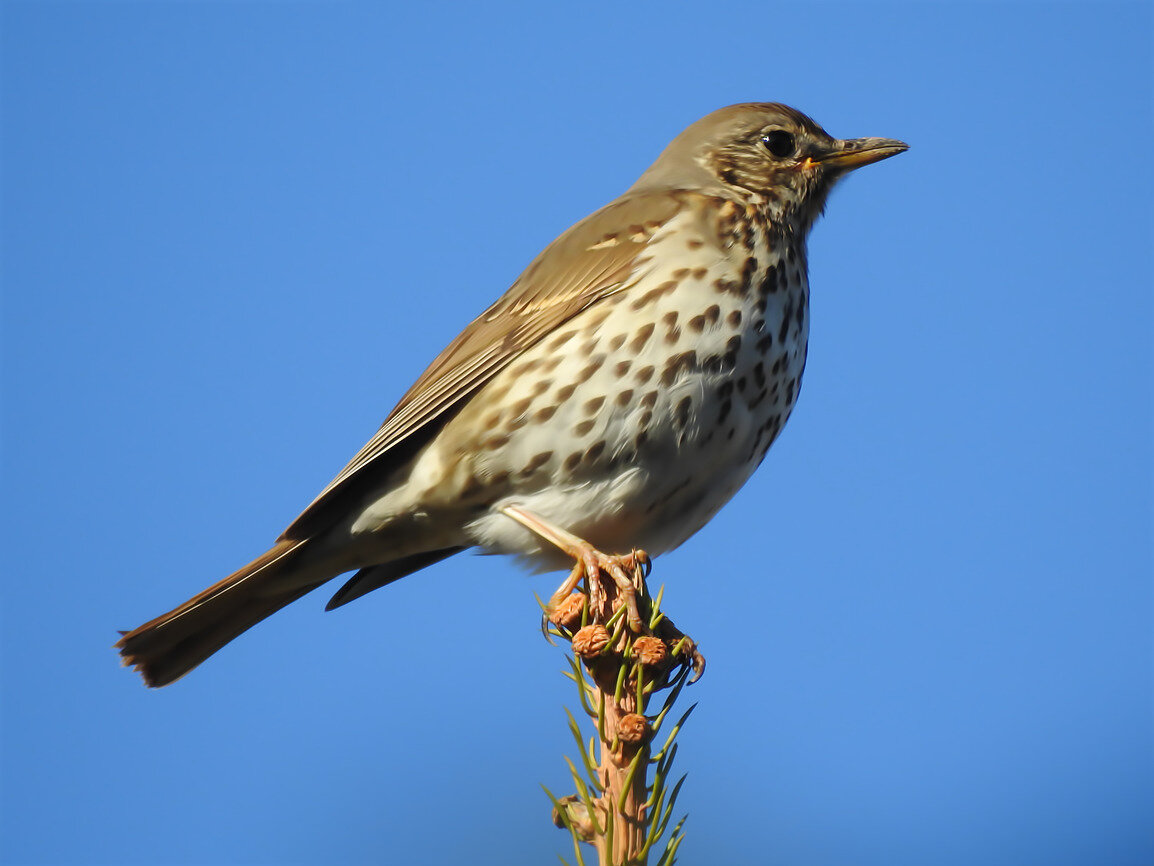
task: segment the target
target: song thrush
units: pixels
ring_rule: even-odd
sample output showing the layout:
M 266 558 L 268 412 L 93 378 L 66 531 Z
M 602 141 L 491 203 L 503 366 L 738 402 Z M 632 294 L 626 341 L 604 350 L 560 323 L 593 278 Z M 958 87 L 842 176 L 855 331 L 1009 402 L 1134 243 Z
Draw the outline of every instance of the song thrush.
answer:
M 152 687 L 174 681 L 263 618 L 344 572 L 357 571 L 328 604 L 331 609 L 469 547 L 517 555 L 539 571 L 578 561 L 577 570 L 621 572 L 619 554 L 641 547 L 654 554 L 675 548 L 707 523 L 757 468 L 794 407 L 807 354 L 808 320 L 807 235 L 835 182 L 849 170 L 898 154 L 908 146 L 891 138 L 834 139 L 808 117 L 782 104 L 756 103 L 723 108 L 685 129 L 625 194 L 569 229 L 541 253 L 507 292 L 451 342 L 407 392 L 370 441 L 289 527 L 268 552 L 180 606 L 124 635 L 116 646 Z

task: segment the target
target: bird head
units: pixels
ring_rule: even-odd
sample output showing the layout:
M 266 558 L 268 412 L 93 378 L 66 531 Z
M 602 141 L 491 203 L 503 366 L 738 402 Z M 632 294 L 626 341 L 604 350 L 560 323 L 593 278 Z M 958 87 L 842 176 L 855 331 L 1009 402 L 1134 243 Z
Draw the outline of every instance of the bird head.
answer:
M 672 142 L 632 189 L 688 189 L 734 197 L 764 207 L 774 222 L 791 224 L 804 234 L 821 213 L 832 186 L 850 170 L 905 152 L 909 145 L 889 138 L 834 139 L 809 117 L 780 103 L 745 103 L 722 108 L 688 127 Z

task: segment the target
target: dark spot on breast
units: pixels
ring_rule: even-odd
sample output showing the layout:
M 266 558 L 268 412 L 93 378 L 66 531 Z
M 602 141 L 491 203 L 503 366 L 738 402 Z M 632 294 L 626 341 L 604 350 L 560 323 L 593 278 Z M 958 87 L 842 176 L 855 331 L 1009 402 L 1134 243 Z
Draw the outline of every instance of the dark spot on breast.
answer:
M 728 326 L 735 328 L 739 327 L 742 321 L 742 313 L 740 309 L 735 309 L 728 314 L 726 319 Z
M 755 439 L 746 459 L 751 462 L 755 459 L 761 438 L 760 434 Z
M 631 304 L 630 308 L 635 311 L 639 310 L 658 300 L 663 296 L 673 291 L 678 285 L 678 281 L 674 280 L 670 280 L 654 288 L 649 290 L 640 296 Z
M 766 377 L 762 361 L 758 361 L 752 369 L 752 374 L 757 387 L 762 388 L 766 383 Z
M 676 325 L 678 320 L 678 313 L 675 311 L 670 311 L 663 315 L 662 322 L 668 327 L 672 327 Z
M 670 359 L 661 375 L 661 384 L 667 387 L 675 381 L 682 371 L 690 371 L 696 366 L 697 360 L 696 352 L 691 350 L 674 356 Z
M 533 416 L 534 423 L 542 423 L 548 421 L 555 413 L 558 407 L 556 405 L 540 408 Z
M 793 298 L 789 297 L 787 300 L 780 327 L 778 337 L 778 342 L 784 342 L 788 334 L 788 330 L 794 309 Z
M 702 315 L 698 315 L 689 319 L 687 323 L 687 327 L 694 332 L 699 334 L 703 332 L 705 325 L 705 317 Z
M 718 293 L 726 294 L 741 295 L 741 286 L 739 282 L 723 278 L 719 278 L 714 281 L 713 286 Z
M 631 361 L 623 361 L 617 363 L 614 367 L 614 373 L 617 378 L 621 378 L 628 373 L 632 363 Z
M 611 351 L 615 351 L 621 348 L 628 336 L 624 334 L 619 334 L 612 339 L 609 343 L 609 347 Z
M 658 391 L 650 391 L 643 396 L 639 402 L 639 405 L 644 408 L 651 409 L 655 406 L 658 396 Z
M 553 451 L 546 451 L 534 455 L 521 471 L 520 474 L 524 477 L 530 475 L 549 461 L 553 455 Z
M 692 408 L 692 397 L 686 396 L 679 401 L 674 408 L 674 423 L 679 428 L 684 429 L 688 423 L 690 412 Z
M 594 415 L 601 407 L 605 401 L 605 397 L 600 396 L 587 401 L 582 408 L 583 413 L 587 415 Z
M 576 390 L 576 383 L 571 383 L 560 388 L 555 395 L 559 404 L 568 400 Z
M 676 343 L 680 337 L 681 331 L 680 327 L 673 327 L 664 335 L 664 342 L 667 344 L 672 345 Z
M 574 452 L 566 457 L 563 463 L 563 468 L 565 472 L 571 474 L 581 463 L 583 456 L 583 452 Z
M 507 445 L 510 439 L 510 435 L 500 435 L 484 440 L 481 444 L 482 451 L 495 451 Z
M 732 408 L 732 401 L 729 399 L 725 399 L 721 404 L 718 417 L 718 425 L 724 422 L 730 413 Z
M 773 346 L 773 335 L 767 333 L 756 342 L 755 347 L 760 354 L 764 354 Z
M 635 353 L 639 352 L 644 346 L 655 329 L 655 324 L 648 323 L 639 328 L 630 344 L 630 349 Z
M 764 277 L 759 284 L 758 289 L 758 294 L 764 297 L 769 294 L 776 292 L 778 288 L 777 279 L 778 281 L 778 271 L 776 265 L 771 265 L 768 269 Z
M 649 365 L 638 370 L 635 374 L 634 379 L 640 384 L 645 384 L 655 374 L 655 366 Z
M 576 435 L 581 436 L 587 435 L 592 430 L 595 425 L 595 419 L 587 419 L 576 424 L 573 429 Z
M 557 335 L 550 344 L 550 350 L 557 350 L 574 337 L 578 331 L 574 330 L 570 330 Z
M 753 276 L 758 267 L 758 262 L 757 258 L 753 256 L 749 256 L 746 260 L 742 268 L 740 294 L 746 294 L 750 289 Z
M 628 406 L 634 393 L 632 389 L 627 389 L 617 394 L 615 401 L 617 406 L 624 407 Z
M 592 463 L 598 459 L 604 451 L 606 447 L 606 443 L 604 440 L 600 440 L 587 449 L 584 456 L 585 462 Z
M 563 359 L 559 354 L 544 362 L 541 369 L 542 373 L 549 374 L 553 372 L 559 365 Z
M 579 384 L 588 380 L 603 364 L 605 359 L 605 355 L 598 355 L 593 357 L 589 364 L 580 371 L 577 376 L 575 381 Z

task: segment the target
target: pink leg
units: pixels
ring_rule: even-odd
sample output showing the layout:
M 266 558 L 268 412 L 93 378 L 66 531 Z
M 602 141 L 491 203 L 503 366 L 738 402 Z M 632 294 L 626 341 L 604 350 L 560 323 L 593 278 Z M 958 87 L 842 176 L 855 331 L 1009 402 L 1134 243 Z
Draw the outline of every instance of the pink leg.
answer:
M 523 526 L 576 560 L 573 571 L 550 600 L 550 608 L 573 591 L 583 576 L 588 579 L 591 596 L 590 602 L 594 610 L 600 606 L 599 598 L 602 594 L 600 582 L 602 573 L 608 574 L 614 581 L 626 603 L 628 624 L 634 632 L 641 632 L 643 627 L 637 604 L 637 589 L 625 569 L 633 569 L 639 558 L 635 555 L 609 555 L 597 550 L 588 542 L 559 527 L 554 526 L 541 518 L 516 506 L 507 506 L 501 511 Z

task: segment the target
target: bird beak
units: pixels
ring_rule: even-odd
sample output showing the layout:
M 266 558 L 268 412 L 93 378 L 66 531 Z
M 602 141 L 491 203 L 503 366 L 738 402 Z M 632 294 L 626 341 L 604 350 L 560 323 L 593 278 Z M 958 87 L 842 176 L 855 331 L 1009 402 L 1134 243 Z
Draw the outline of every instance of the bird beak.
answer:
M 844 172 L 891 157 L 907 150 L 909 145 L 898 140 L 882 138 L 862 138 L 858 139 L 834 141 L 831 151 L 807 157 L 803 166 L 808 169 L 815 166 L 830 167 Z

